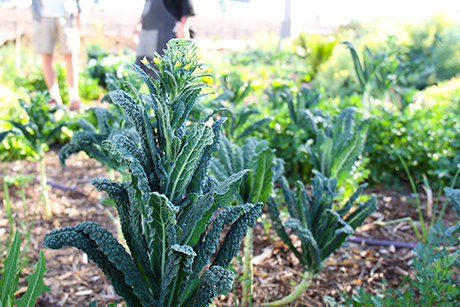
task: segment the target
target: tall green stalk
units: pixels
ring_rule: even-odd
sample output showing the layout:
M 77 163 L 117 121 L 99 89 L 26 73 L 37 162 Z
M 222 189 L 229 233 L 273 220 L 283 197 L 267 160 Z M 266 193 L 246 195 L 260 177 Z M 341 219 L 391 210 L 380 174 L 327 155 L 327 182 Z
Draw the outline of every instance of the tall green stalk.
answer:
M 459 166 L 455 174 L 451 184 L 451 188 L 454 188 L 457 180 L 460 174 L 460 168 Z M 448 200 L 446 199 L 439 215 L 438 220 L 441 220 L 445 211 L 447 206 Z
M 15 232 L 15 223 L 12 214 L 11 206 L 11 202 L 9 194 L 8 185 L 5 178 L 6 176 L 6 169 L 4 169 L 3 178 L 4 202 L 5 210 L 6 211 L 8 220 L 10 225 L 11 234 L 12 236 Z
M 252 263 L 253 255 L 253 239 L 254 237 L 253 228 L 249 228 L 246 236 L 244 240 L 243 265 L 243 271 L 242 278 L 243 276 L 242 289 L 242 299 L 241 306 L 252 306 L 253 282 L 253 267 Z
M 313 276 L 314 278 L 314 273 L 310 271 L 306 270 L 303 275 L 301 281 L 288 296 L 276 301 L 267 303 L 265 306 L 268 307 L 278 307 L 287 305 L 293 302 L 298 298 L 308 289 L 312 282 Z
M 48 189 L 47 180 L 46 169 L 43 156 L 40 156 L 39 163 L 40 181 L 41 193 L 41 198 L 43 202 L 43 206 L 44 214 L 46 218 L 51 219 L 53 216 L 51 210 L 49 206 L 49 200 Z
M 417 206 L 419 218 L 419 220 L 421 224 L 421 228 L 423 239 L 423 241 L 425 241 L 427 237 L 427 231 L 425 227 L 425 223 L 423 217 L 422 211 L 418 195 L 417 194 L 417 190 L 415 184 L 407 166 L 407 165 L 400 155 L 400 154 L 395 151 L 396 156 L 397 155 L 401 162 L 408 176 L 413 192 L 414 192 Z

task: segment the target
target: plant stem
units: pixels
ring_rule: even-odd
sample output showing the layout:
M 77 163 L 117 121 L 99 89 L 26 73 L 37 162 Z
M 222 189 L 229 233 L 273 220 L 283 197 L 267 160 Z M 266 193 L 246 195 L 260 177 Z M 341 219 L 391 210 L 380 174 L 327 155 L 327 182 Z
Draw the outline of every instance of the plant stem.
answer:
M 108 176 L 110 180 L 115 181 L 115 173 L 113 168 L 109 168 L 108 172 Z
M 242 297 L 241 306 L 245 307 L 250 305 L 252 302 L 252 295 L 253 291 L 252 287 L 253 283 L 253 269 L 252 265 L 253 253 L 253 228 L 249 228 L 246 236 L 244 240 L 243 265 L 243 270 L 242 293 Z
M 460 173 L 460 167 L 458 167 L 456 174 L 455 174 L 450 187 L 453 188 L 455 187 L 455 185 Z M 446 199 L 444 203 L 438 218 L 438 220 L 439 222 L 442 218 L 447 206 L 448 200 Z
M 437 194 L 436 201 L 433 206 L 433 214 L 431 219 L 430 226 L 431 228 L 434 225 L 436 216 L 436 212 L 438 205 L 439 199 L 441 195 L 442 189 L 444 187 L 442 183 L 441 183 Z
M 7 183 L 5 179 L 6 173 L 6 168 L 4 171 L 3 181 L 4 199 L 3 204 L 4 202 L 4 204 L 10 226 L 11 234 L 11 236 L 14 236 L 15 230 L 15 224 L 12 213 L 11 206 L 11 201 L 9 196 L 9 192 Z
M 369 118 L 372 111 L 371 108 L 371 99 L 370 90 L 367 85 L 363 93 L 362 100 L 363 118 L 365 119 Z
M 53 216 L 48 203 L 49 203 L 48 189 L 46 171 L 45 165 L 43 157 L 42 156 L 39 160 L 40 174 L 40 185 L 42 193 L 43 204 L 44 214 L 46 218 L 51 219 Z
M 267 303 L 264 307 L 275 307 L 284 306 L 291 303 L 302 295 L 308 288 L 311 284 L 311 282 L 313 278 L 313 273 L 306 271 L 305 271 L 301 281 L 288 296 L 276 301 Z
M 419 241 L 423 241 L 423 238 L 420 233 L 416 227 L 414 222 L 412 218 L 410 217 L 404 217 L 406 218 L 402 218 L 386 222 L 380 222 L 382 221 L 377 222 L 377 221 L 373 223 L 373 224 L 381 226 L 385 226 L 399 223 L 404 222 L 410 222 L 417 237 Z
M 405 162 L 399 154 L 395 151 L 396 154 L 402 163 L 405 170 L 408 176 L 413 192 L 414 192 L 418 210 L 419 219 L 421 224 L 421 228 L 423 237 L 423 242 L 426 240 L 427 236 L 426 230 L 425 229 L 425 225 L 420 204 L 419 199 L 415 185 L 415 184 L 410 173 L 408 168 Z

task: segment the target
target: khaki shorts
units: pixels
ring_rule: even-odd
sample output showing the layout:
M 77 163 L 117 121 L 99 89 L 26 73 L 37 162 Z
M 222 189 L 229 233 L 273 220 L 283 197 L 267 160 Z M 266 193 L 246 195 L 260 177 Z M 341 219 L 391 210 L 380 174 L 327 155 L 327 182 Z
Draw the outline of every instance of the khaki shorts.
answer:
M 79 32 L 76 26 L 76 19 L 56 18 L 46 18 L 42 17 L 39 22 L 34 20 L 34 26 L 33 37 L 32 39 L 35 52 L 41 54 L 53 54 L 54 47 L 57 43 L 59 45 L 59 49 L 62 54 L 78 54 L 80 49 L 80 41 Z

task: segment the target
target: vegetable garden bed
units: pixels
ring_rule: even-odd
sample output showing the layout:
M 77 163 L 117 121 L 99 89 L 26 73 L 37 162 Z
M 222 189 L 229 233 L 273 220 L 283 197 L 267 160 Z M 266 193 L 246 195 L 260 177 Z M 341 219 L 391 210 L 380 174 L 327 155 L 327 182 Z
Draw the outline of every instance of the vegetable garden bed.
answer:
M 66 168 L 62 170 L 58 160 L 57 147 L 46 153 L 45 161 L 48 174 L 48 180 L 81 192 L 90 197 L 85 197 L 80 194 L 49 187 L 51 208 L 55 218 L 51 220 L 42 219 L 43 215 L 41 206 L 37 206 L 40 190 L 38 181 L 32 181 L 26 185 L 28 219 L 32 219 L 32 211 L 37 210 L 36 220 L 32 232 L 32 250 L 44 249 L 48 270 L 43 281 L 53 290 L 42 295 L 39 306 L 85 306 L 97 299 L 99 306 L 106 306 L 110 303 L 123 301 L 114 291 L 108 280 L 93 262 L 89 261 L 84 253 L 74 248 L 55 250 L 44 248 L 41 244 L 44 235 L 53 229 L 77 224 L 86 220 L 96 221 L 109 230 L 116 234 L 116 225 L 109 217 L 116 214 L 113 208 L 101 205 L 99 201 L 101 196 L 89 182 L 93 177 L 107 177 L 107 170 L 98 162 L 88 158 L 84 154 L 73 156 L 68 160 Z M 362 286 L 371 290 L 381 289 L 383 276 L 388 280 L 389 287 L 397 287 L 401 282 L 404 275 L 412 273 L 409 268 L 413 256 L 410 249 L 391 246 L 372 246 L 355 243 L 349 243 L 335 252 L 326 262 L 326 266 L 313 281 L 312 286 L 291 306 L 326 306 L 322 299 L 325 294 L 338 298 L 341 290 L 350 293 L 355 286 Z M 276 235 L 272 228 L 268 237 L 262 223 L 257 223 L 254 229 L 254 302 L 263 304 L 269 297 L 273 300 L 288 295 L 296 283 L 300 282 L 302 269 L 298 261 L 287 247 Z M 416 242 L 416 237 L 408 222 L 387 226 L 377 226 L 371 223 L 378 220 L 388 221 L 408 216 L 418 218 L 413 196 L 409 188 L 401 192 L 378 187 L 366 193 L 376 193 L 380 210 L 367 219 L 362 227 L 357 228 L 356 236 L 375 239 L 411 242 Z M 39 175 L 35 162 L 16 161 L 3 164 L 9 176 L 20 173 Z M 0 217 L 0 241 L 6 242 L 9 231 L 9 226 L 6 214 L 2 209 Z M 232 291 L 226 296 L 221 296 L 214 302 L 218 306 L 234 306 L 234 295 Z M 10 191 L 17 209 L 21 214 L 22 206 L 18 188 L 11 187 Z M 27 275 L 31 273 L 31 266 L 25 263 L 21 273 Z M 233 268 L 240 273 L 240 259 L 236 258 L 233 263 Z M 455 215 L 449 208 L 446 217 L 447 221 L 455 219 Z M 240 297 L 241 286 L 237 281 L 235 287 L 236 295 Z M 39 253 L 29 253 L 37 259 L 30 259 L 30 263 L 36 263 Z M 20 285 L 25 286 L 27 281 L 21 277 Z M 422 204 L 425 197 L 421 194 Z M 1 255 L 6 255 L 4 248 Z M 1 192 L 0 199 L 5 196 Z
M 384 45 L 368 48 L 364 39 L 359 46 L 301 33 L 295 51 L 254 49 L 244 53 L 225 54 L 203 51 L 203 62 L 192 41 L 172 40 L 165 54 L 151 59 L 160 80 L 151 79 L 136 65 L 131 67 L 133 52 L 107 52 L 108 45 L 121 46 L 117 40 L 86 45 L 80 88 L 82 98 L 94 108 L 85 113 L 67 112 L 63 107 L 49 108 L 39 67 L 29 59 L 20 69 L 13 68 L 11 45 L 2 50 L 6 56 L 0 63 L 12 73 L 0 74 L 0 87 L 16 89 L 0 95 L 1 110 L 0 151 L 1 160 L 28 159 L 3 163 L 0 221 L 0 240 L 6 243 L 0 252 L 5 268 L 0 283 L 1 305 L 25 293 L 20 300 L 31 295 L 25 276 L 33 276 L 41 284 L 41 306 L 126 306 L 209 306 L 265 306 L 344 306 L 333 302 L 348 296 L 347 306 L 381 306 L 378 300 L 385 299 L 386 305 L 429 306 L 440 300 L 460 301 L 458 283 L 459 254 L 449 252 L 459 246 L 460 190 L 456 190 L 460 173 L 459 115 L 460 79 L 447 80 L 460 62 L 444 63 L 439 55 L 456 53 L 454 39 L 442 48 L 433 42 L 433 56 L 424 53 L 426 48 L 389 37 Z M 19 232 L 11 242 L 16 227 L 21 232 L 23 251 L 18 266 L 22 272 L 17 292 L 15 282 Z M 440 37 L 455 37 L 455 23 L 438 24 Z M 309 51 L 308 43 L 323 52 L 310 55 L 299 53 L 299 47 Z M 431 56 L 425 70 L 415 65 L 420 58 Z M 44 274 L 43 256 L 38 259 L 38 250 L 43 249 L 48 271 Z M 350 34 L 337 33 L 335 38 L 356 40 Z M 58 66 L 61 87 L 64 69 Z M 31 274 L 37 261 L 40 273 Z M 10 245 L 10 257 L 4 260 Z M 344 61 L 348 69 L 336 62 Z

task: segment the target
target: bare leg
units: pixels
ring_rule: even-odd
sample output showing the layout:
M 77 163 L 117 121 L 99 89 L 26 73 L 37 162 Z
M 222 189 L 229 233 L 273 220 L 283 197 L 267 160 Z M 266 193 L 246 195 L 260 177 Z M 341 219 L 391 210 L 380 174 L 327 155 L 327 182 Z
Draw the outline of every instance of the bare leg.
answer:
M 54 71 L 53 64 L 53 54 L 42 54 L 43 68 L 43 73 L 46 85 L 49 91 L 53 86 L 57 86 L 57 84 L 58 84 L 56 75 Z
M 81 109 L 85 110 L 89 107 L 82 102 L 79 95 L 79 87 L 78 89 L 79 83 L 78 63 L 77 54 L 71 55 L 64 55 L 64 57 L 66 64 L 67 75 L 66 76 L 68 84 L 69 90 L 69 99 L 71 103 L 69 107 L 70 110 L 74 110 Z
M 53 54 L 42 54 L 43 68 L 43 73 L 46 85 L 48 89 L 50 96 L 53 102 L 54 100 L 58 105 L 62 105 L 62 101 L 59 90 L 58 82 L 53 66 Z
M 66 76 L 69 88 L 78 89 L 79 76 L 78 67 L 78 62 L 77 55 L 67 54 L 68 55 L 64 55 L 64 57 L 66 65 L 67 72 Z

